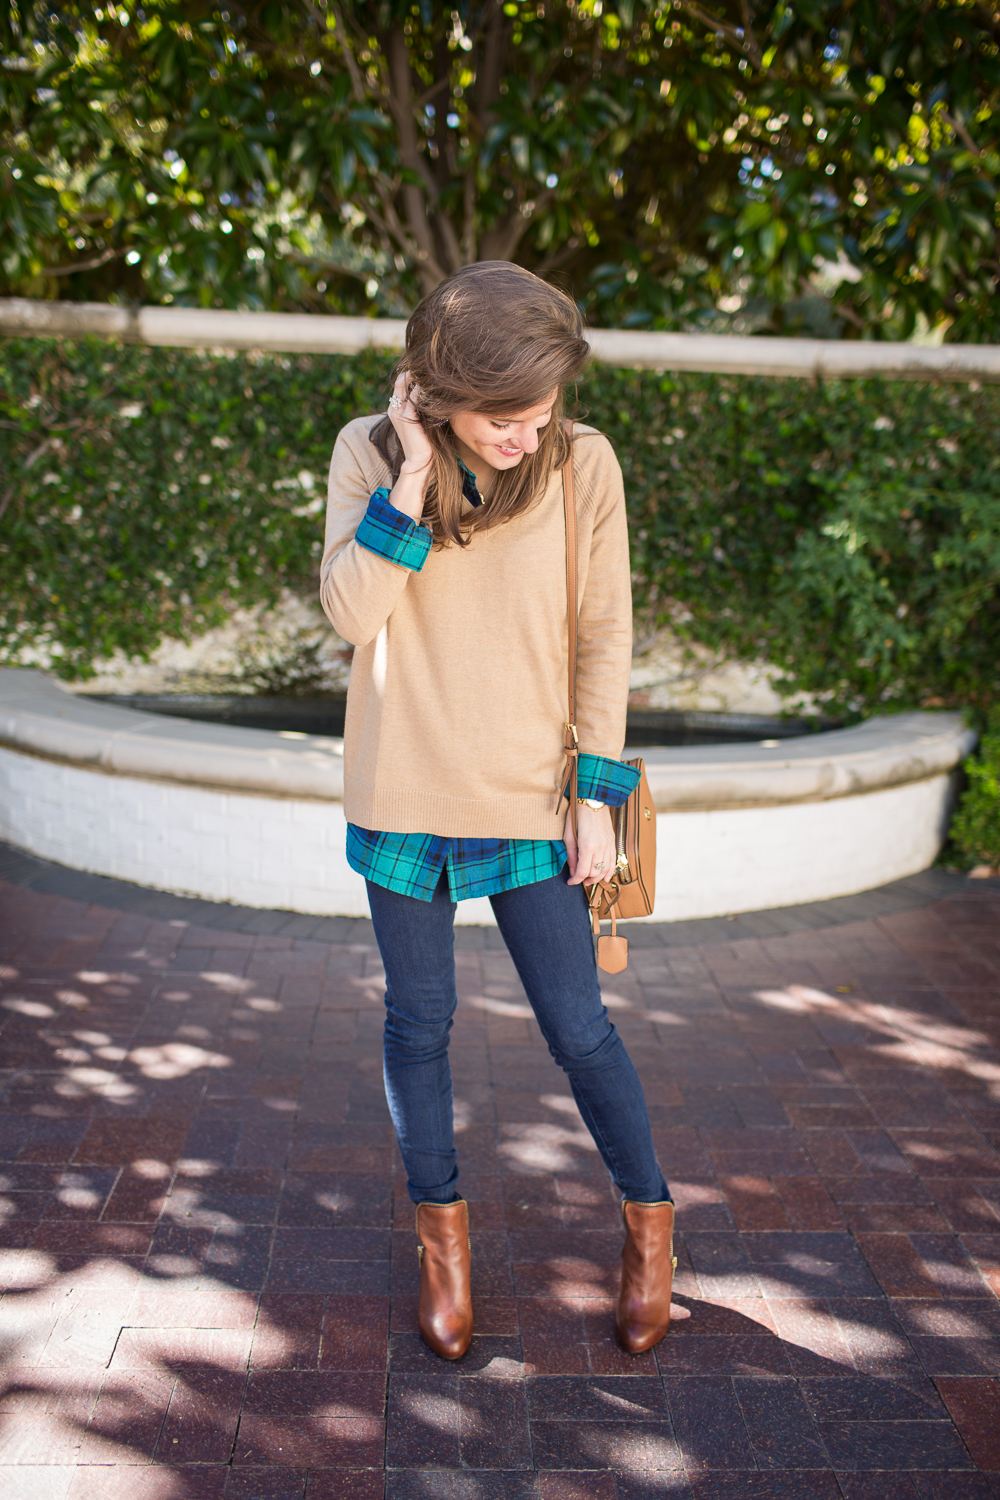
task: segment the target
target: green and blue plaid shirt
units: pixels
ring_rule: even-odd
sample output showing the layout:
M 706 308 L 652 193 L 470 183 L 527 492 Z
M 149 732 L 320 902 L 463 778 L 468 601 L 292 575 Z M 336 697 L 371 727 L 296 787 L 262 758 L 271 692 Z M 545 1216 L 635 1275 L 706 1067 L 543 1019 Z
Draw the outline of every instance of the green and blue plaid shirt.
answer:
M 567 859 L 565 843 L 555 840 L 452 838 L 428 834 L 373 831 L 348 823 L 346 852 L 350 866 L 370 881 L 401 894 L 430 901 L 445 868 L 453 901 L 491 895 L 559 875 Z M 411 571 L 421 571 L 432 544 L 431 532 L 391 506 L 388 489 L 382 487 L 373 494 L 355 538 L 367 550 Z M 578 765 L 578 795 L 620 807 L 627 799 L 640 778 L 636 769 L 609 757 L 580 754 Z M 462 463 L 463 493 L 474 506 L 482 503 L 473 475 Z

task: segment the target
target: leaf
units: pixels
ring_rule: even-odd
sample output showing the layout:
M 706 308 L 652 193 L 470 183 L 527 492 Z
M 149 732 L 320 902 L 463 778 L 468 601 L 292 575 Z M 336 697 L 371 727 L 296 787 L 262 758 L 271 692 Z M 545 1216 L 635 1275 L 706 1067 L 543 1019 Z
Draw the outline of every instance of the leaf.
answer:
M 772 216 L 772 207 L 768 201 L 748 203 L 741 213 L 736 223 L 736 232 L 741 235 L 746 234 L 769 223 Z

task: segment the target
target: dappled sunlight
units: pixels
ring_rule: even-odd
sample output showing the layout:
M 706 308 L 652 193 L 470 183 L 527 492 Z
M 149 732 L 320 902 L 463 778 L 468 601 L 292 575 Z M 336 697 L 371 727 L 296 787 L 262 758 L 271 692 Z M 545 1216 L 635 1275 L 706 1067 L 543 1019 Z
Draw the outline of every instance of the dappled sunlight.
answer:
M 67 1099 L 80 1099 L 93 1096 L 112 1103 L 125 1104 L 137 1098 L 138 1090 L 112 1071 L 95 1067 L 74 1067 L 68 1069 L 51 1085 L 55 1094 Z
M 669 1418 L 665 1407 L 652 1412 L 644 1407 L 630 1403 L 629 1415 L 639 1418 L 639 1423 L 623 1424 L 623 1412 L 607 1407 L 607 1426 L 597 1426 L 601 1416 L 595 1412 L 596 1424 L 582 1429 L 579 1436 L 580 1449 L 582 1454 L 596 1461 L 596 1466 L 602 1469 L 608 1467 L 608 1458 L 613 1457 L 613 1471 L 652 1483 L 665 1494 L 671 1489 L 689 1491 L 689 1480 L 684 1471 L 679 1450 L 670 1430 Z M 660 1423 L 656 1425 L 655 1416 L 660 1416 Z
M 464 997 L 460 1004 L 476 1010 L 503 1017 L 531 1020 L 534 1014 L 529 1004 L 512 1002 L 481 995 Z
M 597 1149 L 590 1135 L 582 1125 L 576 1131 L 545 1122 L 501 1125 L 500 1155 L 516 1170 L 531 1170 L 544 1173 L 570 1171 L 575 1163 L 573 1148 L 595 1154 Z
M 268 1463 L 283 1467 L 319 1467 L 329 1455 L 330 1433 L 326 1430 L 332 1419 L 345 1425 L 338 1433 L 338 1458 L 345 1467 L 361 1462 L 373 1443 L 382 1443 L 383 1423 L 365 1411 L 344 1403 L 330 1409 L 314 1409 L 307 1415 L 297 1416 L 291 1434 L 287 1415 L 270 1416 L 245 1409 L 240 1424 L 236 1455 L 237 1463 Z M 421 1408 L 421 1420 L 428 1421 L 427 1413 Z
M 379 971 L 375 973 L 369 972 L 362 976 L 354 975 L 343 976 L 340 981 L 355 999 L 366 1005 L 371 1005 L 380 1009 L 384 1006 L 385 986 L 385 977 L 383 972 Z
M 254 984 L 243 977 L 223 972 L 204 972 L 197 975 L 199 986 L 203 983 L 223 995 L 245 996 L 247 992 L 255 988 Z M 190 987 L 182 987 L 183 981 L 173 977 L 170 983 L 158 992 L 159 998 L 172 1004 L 186 1003 L 193 998 L 194 992 Z
M 824 1015 L 855 1024 L 871 1034 L 865 1042 L 877 1055 L 928 1067 L 959 1070 L 990 1084 L 1000 1085 L 1000 1064 L 976 1053 L 996 1051 L 992 1039 L 970 1025 L 959 1026 L 927 1016 L 902 1004 L 883 1005 L 852 994 L 832 995 L 822 990 L 803 985 L 794 984 L 781 989 L 761 989 L 754 992 L 755 998 L 769 1008 L 804 1015 Z
M 37 1039 L 47 1047 L 53 1064 L 62 1065 L 49 1084 L 55 1097 L 73 1102 L 93 1097 L 114 1105 L 132 1105 L 139 1096 L 139 1087 L 127 1074 L 130 1068 L 152 1081 L 168 1081 L 183 1078 L 197 1071 L 231 1068 L 232 1057 L 197 1045 L 194 1038 L 151 1043 L 128 1049 L 105 1030 L 77 1027 L 63 1033 L 42 1026 Z M 99 1001 L 127 999 L 143 980 L 132 972 L 79 969 L 74 976 L 75 981 L 95 992 L 46 985 L 58 1006 L 25 993 L 10 993 L 0 1000 L 0 1008 L 26 1020 L 58 1023 L 61 1011 L 86 1011 Z M 226 994 L 248 988 L 247 981 L 226 973 L 200 973 L 199 981 Z M 180 1004 L 191 1000 L 190 990 L 163 989 L 159 998 Z M 15 966 L 6 966 L 2 978 L 13 984 L 23 977 Z M 203 1040 L 211 1039 L 205 1028 L 181 1027 L 181 1032 L 200 1032 Z M 258 1003 L 267 1010 L 275 1003 L 263 997 Z
M 636 1009 L 633 1002 L 614 992 L 602 988 L 601 995 L 602 1002 L 608 1010 L 613 1011 L 619 1010 L 628 1011 Z
M 43 1019 L 53 1017 L 56 1013 L 54 1008 L 41 1002 L 28 1000 L 21 997 L 11 997 L 0 1002 L 3 1008 L 28 1017 Z
M 423 1423 L 443 1431 L 453 1431 L 460 1419 L 461 1411 L 459 1400 L 436 1391 L 429 1399 L 425 1391 L 403 1392 L 400 1398 L 401 1409 L 410 1412 Z
M 5 1287 L 0 1342 L 0 1451 L 3 1463 L 87 1463 L 125 1465 L 171 1462 L 185 1441 L 185 1424 L 194 1416 L 202 1433 L 218 1433 L 214 1443 L 222 1460 L 231 1450 L 238 1399 L 244 1387 L 254 1327 L 268 1352 L 254 1360 L 256 1370 L 280 1369 L 294 1345 L 257 1305 L 257 1295 L 239 1292 L 206 1274 L 159 1278 L 97 1254 L 72 1271 L 60 1272 L 56 1255 L 30 1251 L 0 1251 L 0 1283 Z M 321 1451 L 310 1440 L 312 1423 L 327 1416 L 352 1417 L 356 1437 L 370 1436 L 371 1414 L 341 1402 L 329 1411 L 320 1402 L 302 1422 L 302 1435 L 311 1462 Z M 270 1461 L 281 1463 L 282 1434 L 279 1422 L 262 1418 L 254 1435 Z M 161 1302 L 169 1288 L 169 1308 Z
M 723 1454 L 734 1497 L 791 1470 L 823 1489 L 837 1465 L 814 1457 L 817 1388 L 858 1411 L 822 1419 L 841 1443 L 852 1423 L 873 1446 L 883 1417 L 915 1472 L 943 1462 L 916 1432 L 965 1448 L 943 1409 L 903 1411 L 942 1370 L 965 1380 L 995 1367 L 997 1303 L 984 1279 L 997 1274 L 991 1104 L 989 1020 L 965 1027 L 929 982 L 900 1009 L 865 999 L 864 970 L 831 958 L 829 932 L 809 968 L 798 936 L 785 956 L 757 944 L 749 982 L 739 953 L 711 993 L 702 960 L 673 950 L 640 984 L 625 974 L 603 996 L 643 1072 L 661 1160 L 678 1206 L 672 1330 L 656 1353 L 631 1361 L 614 1342 L 623 1228 L 613 1189 L 565 1079 L 546 1055 L 508 962 L 486 949 L 459 954 L 461 1008 L 452 1055 L 462 1180 L 471 1207 L 477 1334 L 466 1362 L 441 1367 L 418 1341 L 413 1216 L 385 1113 L 380 1074 L 382 979 L 370 949 L 203 931 L 159 923 L 98 913 L 99 938 L 83 948 L 87 910 L 79 908 L 63 975 L 46 966 L 48 929 L 3 985 L 0 1164 L 0 1494 L 8 1465 L 36 1473 L 86 1465 L 108 1492 L 142 1500 L 189 1500 L 194 1488 L 250 1495 L 277 1492 L 290 1479 L 370 1500 L 386 1466 L 427 1487 L 509 1469 L 532 1485 L 532 1464 L 557 1474 L 567 1500 L 597 1500 L 609 1486 L 680 1499 Z M 954 1076 L 914 1088 L 925 1056 L 944 1056 Z M 897 1461 L 891 1445 L 872 1449 L 879 1479 Z M 824 983 L 834 972 L 852 979 L 855 990 Z M 964 1235 L 949 1222 L 959 1213 L 977 1228 Z
M 475 1118 L 475 1109 L 471 1102 L 455 1094 L 453 1098 L 453 1121 L 456 1134 L 464 1132 L 472 1126 Z
M 670 1190 L 679 1213 L 686 1207 L 719 1203 L 721 1196 L 715 1184 L 702 1181 L 689 1181 L 672 1173 L 670 1177 Z
M 545 1265 L 549 1279 L 546 1288 L 546 1295 L 557 1301 L 562 1300 L 574 1305 L 580 1298 L 607 1299 L 609 1288 L 609 1269 L 607 1265 L 600 1264 L 581 1256 L 554 1256 L 546 1260 Z M 608 1301 L 608 1311 L 613 1306 Z
M 582 1123 L 576 1102 L 571 1095 L 565 1095 L 548 1093 L 540 1095 L 540 1101 L 544 1106 L 557 1112 L 569 1116 L 576 1122 Z
M 242 1228 L 241 1221 L 219 1209 L 202 1203 L 202 1194 L 192 1190 L 177 1190 L 164 1200 L 162 1207 L 163 1217 L 191 1228 L 209 1228 L 236 1233 Z
M 185 1043 L 169 1042 L 156 1046 L 139 1047 L 127 1054 L 127 1060 L 139 1069 L 145 1077 L 161 1080 L 181 1078 L 198 1069 L 211 1068 L 226 1068 L 232 1065 L 231 1059 L 223 1054 L 209 1052 L 202 1048 Z
M 951 1337 L 977 1338 L 989 1334 L 996 1317 L 995 1304 L 989 1299 L 977 1299 L 960 1309 L 951 1304 L 943 1318 L 940 1304 L 932 1300 L 924 1302 L 914 1301 L 907 1310 L 907 1322 L 911 1331 L 929 1336 L 935 1336 L 944 1333 Z

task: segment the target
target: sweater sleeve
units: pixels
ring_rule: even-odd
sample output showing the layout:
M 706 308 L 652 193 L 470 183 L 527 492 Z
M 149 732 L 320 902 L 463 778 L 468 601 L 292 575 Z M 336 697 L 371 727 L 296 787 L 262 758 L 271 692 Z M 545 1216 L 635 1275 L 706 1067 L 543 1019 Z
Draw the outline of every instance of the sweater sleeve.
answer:
M 578 507 L 590 509 L 593 519 L 589 557 L 580 601 L 577 688 L 577 720 L 581 752 L 618 759 L 623 748 L 632 651 L 632 610 L 627 521 L 621 470 L 610 444 L 603 436 L 584 435 L 577 439 Z
M 356 646 L 366 645 L 380 633 L 417 565 L 417 554 L 429 550 L 430 532 L 412 522 L 393 541 L 392 518 L 406 519 L 378 495 L 386 470 L 370 447 L 366 426 L 356 421 L 339 433 L 330 466 L 324 552 L 320 572 L 320 597 L 323 609 L 341 638 Z

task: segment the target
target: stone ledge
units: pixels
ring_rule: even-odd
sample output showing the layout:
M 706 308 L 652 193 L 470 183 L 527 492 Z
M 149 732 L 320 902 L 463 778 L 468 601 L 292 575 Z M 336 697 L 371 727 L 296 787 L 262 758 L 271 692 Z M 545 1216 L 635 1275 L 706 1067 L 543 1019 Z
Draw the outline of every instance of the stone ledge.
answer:
M 1000 381 L 1000 347 L 980 344 L 927 347 L 909 343 L 661 332 L 645 330 L 587 329 L 587 336 L 596 362 L 622 367 L 699 371 L 815 379 L 870 377 L 958 381 Z M 371 347 L 397 352 L 404 347 L 406 320 L 291 313 L 155 306 L 125 307 L 100 303 L 76 303 L 4 297 L 0 301 L 0 333 L 10 336 L 78 337 L 94 335 L 159 346 L 273 350 L 290 352 L 355 353 Z
M 976 744 L 976 736 L 956 713 L 915 713 L 875 717 L 851 728 L 824 732 L 776 744 L 740 744 L 642 749 L 650 788 L 658 811 L 687 811 L 776 806 L 855 796 L 943 775 L 955 769 Z
M 199 722 L 128 710 L 78 697 L 38 670 L 4 669 L 0 671 L 0 743 L 23 752 L 110 774 L 261 794 L 271 797 L 341 801 L 343 794 L 343 740 Z
M 197 722 L 123 709 L 76 696 L 39 670 L 3 668 L 0 672 L 0 741 L 11 748 L 105 773 L 287 798 L 340 802 L 343 795 L 343 740 Z M 780 743 L 643 749 L 649 782 L 658 811 L 697 811 L 789 805 L 858 795 L 947 774 L 973 749 L 975 736 L 954 713 L 914 713 L 870 719 L 859 726 Z

